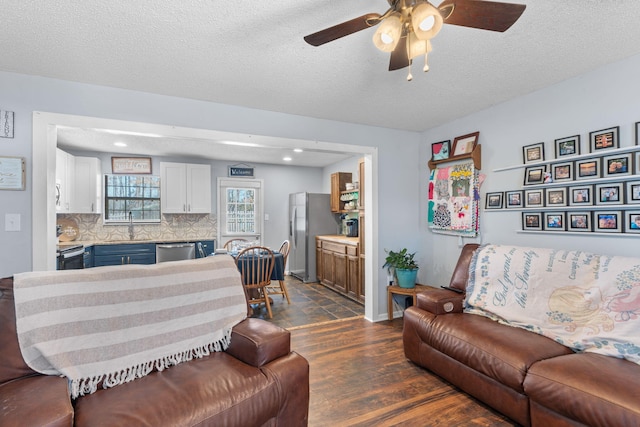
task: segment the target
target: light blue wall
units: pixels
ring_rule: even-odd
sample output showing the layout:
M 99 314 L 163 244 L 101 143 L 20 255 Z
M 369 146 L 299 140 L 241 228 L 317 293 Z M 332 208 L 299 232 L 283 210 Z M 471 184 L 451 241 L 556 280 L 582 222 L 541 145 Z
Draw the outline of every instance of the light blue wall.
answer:
M 523 179 L 523 169 L 494 173 L 493 169 L 522 164 L 522 146 L 544 141 L 547 160 L 554 157 L 554 139 L 580 134 L 582 153 L 588 153 L 589 132 L 620 125 L 620 146 L 635 145 L 634 124 L 640 120 L 640 86 L 637 81 L 640 74 L 640 54 L 582 75 L 425 132 L 421 146 L 421 158 L 430 158 L 430 143 L 480 130 L 480 142 L 482 146 L 482 172 L 487 177 L 481 189 L 482 203 L 480 216 L 481 238 L 474 240 L 489 243 L 576 249 L 608 254 L 639 255 L 640 238 L 541 234 L 527 234 L 515 233 L 521 226 L 521 211 L 483 213 L 484 195 L 488 192 L 520 189 Z M 431 268 L 426 273 L 426 282 L 434 284 L 447 284 L 460 250 L 458 238 L 433 234 L 426 228 L 427 188 L 428 167 L 421 162 L 421 202 L 420 207 L 421 245 L 420 256 Z
M 15 112 L 15 139 L 0 139 L 0 155 L 25 157 L 27 162 L 27 189 L 23 191 L 0 191 L 0 223 L 4 223 L 5 213 L 20 213 L 23 227 L 20 232 L 6 232 L 0 225 L 0 277 L 32 269 L 32 182 L 32 112 L 38 111 L 150 123 L 289 138 L 356 146 L 374 147 L 377 163 L 372 166 L 375 173 L 372 191 L 376 191 L 374 207 L 368 224 L 372 226 L 376 247 L 418 246 L 419 237 L 414 231 L 419 228 L 419 147 L 420 137 L 418 133 L 338 122 L 199 101 L 62 81 L 53 79 L 0 72 L 0 97 L 3 109 Z M 385 311 L 386 277 L 382 269 L 377 266 L 371 279 L 375 290 L 369 297 L 374 301 L 375 312 L 368 315 L 372 318 L 383 318 Z M 378 263 L 382 259 L 375 249 L 370 254 Z M 384 201 L 378 208 L 377 200 Z

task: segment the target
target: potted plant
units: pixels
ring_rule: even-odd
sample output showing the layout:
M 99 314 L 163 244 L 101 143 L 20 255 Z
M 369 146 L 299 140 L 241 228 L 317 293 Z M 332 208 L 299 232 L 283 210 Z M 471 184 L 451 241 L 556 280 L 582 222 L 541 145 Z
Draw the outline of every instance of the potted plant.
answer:
M 383 268 L 387 268 L 388 271 L 394 275 L 396 282 L 400 287 L 407 288 L 414 288 L 415 286 L 418 269 L 418 265 L 414 259 L 415 253 L 408 253 L 408 249 L 404 248 L 398 252 L 384 250 L 388 253 L 387 254 Z

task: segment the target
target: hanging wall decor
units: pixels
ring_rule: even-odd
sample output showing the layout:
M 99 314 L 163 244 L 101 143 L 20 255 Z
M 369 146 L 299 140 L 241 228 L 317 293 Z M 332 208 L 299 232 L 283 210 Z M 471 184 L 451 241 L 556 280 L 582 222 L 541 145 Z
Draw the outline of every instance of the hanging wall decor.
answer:
M 435 232 L 472 237 L 477 236 L 478 226 L 478 205 L 479 195 L 478 174 L 474 167 L 473 162 L 466 162 L 443 168 L 434 169 L 431 174 L 429 189 L 429 226 Z
M 2 110 L 0 108 L 0 137 L 5 138 L 14 138 L 14 112 Z

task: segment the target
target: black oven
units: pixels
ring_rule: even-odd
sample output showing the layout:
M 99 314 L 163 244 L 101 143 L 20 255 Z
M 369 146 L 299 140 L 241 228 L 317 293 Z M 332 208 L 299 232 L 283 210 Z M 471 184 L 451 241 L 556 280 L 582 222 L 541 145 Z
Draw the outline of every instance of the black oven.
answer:
M 68 247 L 58 249 L 57 254 L 57 270 L 84 269 L 84 246 L 80 245 Z

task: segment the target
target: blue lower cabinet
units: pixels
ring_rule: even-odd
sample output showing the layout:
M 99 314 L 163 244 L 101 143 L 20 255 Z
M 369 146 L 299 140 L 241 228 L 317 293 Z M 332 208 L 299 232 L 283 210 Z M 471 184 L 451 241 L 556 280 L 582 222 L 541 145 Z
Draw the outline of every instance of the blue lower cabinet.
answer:
M 213 254 L 215 250 L 215 241 L 213 240 L 202 240 L 204 241 L 200 241 L 196 242 L 196 258 L 201 258 L 202 256 L 198 248 L 199 245 L 202 245 L 202 248 L 205 254 L 205 256 L 208 256 Z
M 84 254 L 83 258 L 84 264 L 84 268 L 89 268 L 94 267 L 94 247 L 92 246 L 85 246 L 84 249 Z
M 146 243 L 144 244 L 126 244 L 104 245 L 95 245 L 93 257 L 94 261 L 94 266 L 121 265 L 130 264 L 156 264 L 156 258 L 155 243 Z

